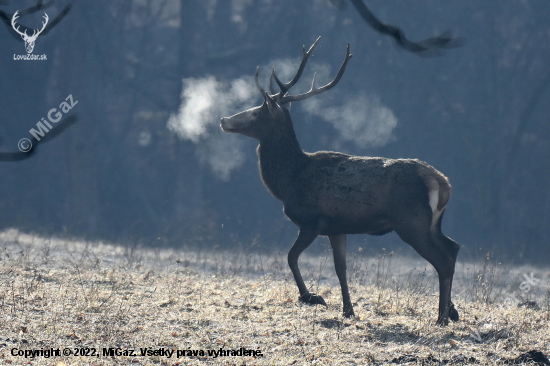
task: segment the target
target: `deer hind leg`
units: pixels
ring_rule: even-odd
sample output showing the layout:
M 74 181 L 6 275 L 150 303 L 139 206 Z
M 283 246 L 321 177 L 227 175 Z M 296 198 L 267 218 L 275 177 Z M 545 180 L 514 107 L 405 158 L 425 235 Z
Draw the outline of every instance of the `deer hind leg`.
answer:
M 438 244 L 437 257 L 437 262 L 440 269 L 436 268 L 439 275 L 440 283 L 440 294 L 439 315 L 437 324 L 442 325 L 447 325 L 449 317 L 453 321 L 459 321 L 459 315 L 452 302 L 451 297 L 452 285 L 457 255 L 459 247 L 457 243 L 439 232 L 434 238 Z
M 343 303 L 343 315 L 346 317 L 350 317 L 355 315 L 353 310 L 353 306 L 351 302 L 347 283 L 346 272 L 346 234 L 341 234 L 343 235 L 331 236 L 328 237 L 333 250 L 334 263 L 336 272 L 340 283 L 342 295 Z
M 454 256 L 448 252 L 445 253 L 438 249 L 437 253 L 436 260 L 431 262 L 438 273 L 439 277 L 440 294 L 439 313 L 437 324 L 440 325 L 448 325 L 449 318 L 454 321 L 458 321 L 458 314 L 451 299 L 452 284 L 456 260 L 456 256 Z M 434 263 L 437 263 L 437 267 Z
M 432 212 L 430 229 L 432 234 L 432 238 L 436 243 L 439 249 L 440 253 L 448 262 L 446 269 L 449 273 L 449 284 L 444 286 L 440 280 L 440 293 L 447 290 L 449 301 L 448 305 L 445 309 L 442 317 L 440 308 L 440 318 L 437 323 L 448 323 L 447 316 L 453 321 L 458 321 L 459 317 L 458 313 L 451 300 L 451 294 L 452 284 L 457 255 L 460 247 L 457 243 L 443 234 L 441 230 L 441 224 L 446 205 L 450 197 L 451 187 L 447 179 L 441 175 L 436 175 L 430 179 L 426 179 L 426 184 L 428 188 L 429 204 Z
M 458 319 L 458 313 L 451 301 L 451 291 L 457 253 L 458 253 L 458 244 L 446 237 L 441 233 L 440 226 L 441 218 L 440 216 L 435 226 L 435 231 L 432 222 L 432 213 L 429 207 L 423 205 L 415 210 L 409 207 L 406 214 L 401 215 L 392 225 L 395 231 L 400 237 L 404 241 L 410 245 L 424 258 L 434 267 L 438 274 L 439 279 L 440 295 L 437 325 L 448 325 L 449 315 L 453 321 Z
M 323 298 L 320 296 L 309 292 L 304 282 L 298 267 L 298 259 L 300 255 L 314 240 L 318 235 L 316 231 L 301 228 L 298 237 L 288 254 L 288 263 L 293 275 L 299 290 L 300 296 L 299 301 L 310 304 L 319 304 L 327 306 Z
M 452 284 L 457 255 L 460 247 L 458 243 L 444 235 L 441 230 L 441 223 L 443 212 L 442 212 L 435 227 L 432 227 L 432 232 L 442 251 L 451 257 L 452 267 L 452 271 L 450 274 L 450 281 L 448 290 L 449 294 L 449 299 L 448 314 L 450 319 L 455 322 L 459 320 L 459 316 L 458 312 L 455 308 L 454 305 L 450 299 L 451 297 Z
M 451 300 L 451 291 L 456 259 L 456 255 L 447 250 L 445 250 L 438 244 L 442 241 L 428 234 L 422 239 L 403 239 L 409 244 L 424 258 L 432 265 L 438 274 L 439 280 L 439 287 L 440 293 L 437 325 L 448 325 L 449 315 L 453 321 L 458 320 L 458 314 Z

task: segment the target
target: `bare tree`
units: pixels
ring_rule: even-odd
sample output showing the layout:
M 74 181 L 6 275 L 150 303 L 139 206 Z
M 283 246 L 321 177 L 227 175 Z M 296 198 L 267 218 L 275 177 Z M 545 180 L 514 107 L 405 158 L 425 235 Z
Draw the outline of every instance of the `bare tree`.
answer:
M 298 287 L 301 302 L 326 305 L 322 297 L 309 292 L 302 278 L 298 265 L 298 257 L 319 235 L 328 236 L 333 252 L 335 268 L 341 285 L 344 317 L 354 316 L 346 278 L 346 234 L 360 234 L 382 235 L 394 231 L 423 257 L 434 266 L 439 276 L 440 294 L 438 324 L 447 325 L 449 319 L 458 321 L 458 313 L 451 301 L 451 287 L 459 245 L 441 232 L 442 217 L 451 193 L 451 185 L 445 176 L 430 165 L 415 159 L 393 159 L 352 156 L 335 152 L 306 153 L 302 151 L 296 137 L 289 110 L 290 102 L 303 100 L 328 90 L 338 83 L 351 56 L 348 43 L 345 59 L 334 79 L 327 85 L 316 88 L 314 75 L 310 91 L 297 95 L 288 95 L 289 90 L 299 79 L 313 50 L 320 38 L 306 51 L 304 46 L 302 61 L 294 78 L 289 83 L 283 83 L 277 78 L 274 68 L 271 75 L 281 91 L 277 93 L 268 94 L 258 83 L 259 66 L 256 71 L 255 82 L 265 100 L 262 105 L 220 120 L 223 131 L 236 132 L 259 140 L 257 151 L 261 176 L 266 188 L 284 204 L 284 212 L 299 228 L 299 234 L 288 255 L 288 262 Z

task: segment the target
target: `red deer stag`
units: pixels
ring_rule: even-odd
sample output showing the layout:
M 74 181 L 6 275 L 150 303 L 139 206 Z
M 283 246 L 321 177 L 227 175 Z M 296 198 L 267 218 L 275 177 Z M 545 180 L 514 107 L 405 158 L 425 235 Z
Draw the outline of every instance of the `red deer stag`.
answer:
M 394 231 L 432 265 L 439 275 L 440 293 L 438 324 L 447 326 L 449 317 L 454 321 L 458 321 L 458 313 L 451 301 L 451 287 L 459 245 L 441 232 L 441 220 L 452 189 L 447 178 L 432 166 L 415 159 L 391 159 L 376 157 L 361 157 L 326 151 L 307 153 L 302 151 L 296 137 L 289 111 L 290 103 L 306 99 L 330 89 L 338 83 L 351 56 L 348 43 L 345 59 L 336 76 L 330 83 L 319 88 L 315 88 L 315 76 L 310 90 L 303 94 L 289 95 L 288 91 L 299 79 L 313 50 L 320 38 L 306 51 L 303 47 L 303 58 L 294 79 L 285 84 L 280 81 L 273 70 L 271 75 L 281 91 L 268 93 L 258 83 L 259 66 L 255 75 L 256 85 L 264 97 L 263 105 L 221 119 L 221 128 L 227 132 L 236 132 L 259 140 L 257 151 L 261 177 L 268 190 L 284 204 L 284 212 L 299 228 L 299 234 L 288 255 L 288 263 L 298 286 L 301 302 L 326 305 L 322 297 L 309 292 L 302 278 L 298 265 L 298 257 L 314 240 L 318 235 L 328 236 L 333 252 L 335 267 L 342 291 L 344 317 L 354 316 L 346 278 L 346 234 L 361 234 L 381 235 Z

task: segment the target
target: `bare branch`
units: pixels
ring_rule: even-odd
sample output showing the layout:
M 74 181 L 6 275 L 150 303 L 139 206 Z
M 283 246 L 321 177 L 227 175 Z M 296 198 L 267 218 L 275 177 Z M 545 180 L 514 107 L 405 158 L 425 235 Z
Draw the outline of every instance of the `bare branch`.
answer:
M 42 138 L 38 141 L 34 136 L 30 138 L 32 144 L 32 148 L 27 152 L 4 152 L 0 153 L 0 162 L 13 162 L 25 160 L 33 156 L 36 151 L 37 147 L 41 144 L 51 141 L 57 137 L 69 127 L 74 124 L 78 121 L 77 114 L 74 114 L 70 116 L 65 118 L 60 122 L 52 129 Z
M 72 3 L 67 5 L 63 8 L 63 9 L 60 14 L 58 14 L 56 18 L 48 25 L 43 33 L 45 35 L 51 30 L 60 22 L 62 21 L 65 16 L 69 13 L 72 7 Z
M 362 0 L 350 0 L 364 20 L 375 30 L 382 34 L 388 35 L 395 39 L 395 40 L 400 47 L 408 51 L 424 56 L 436 56 L 442 54 L 442 49 L 460 47 L 463 43 L 462 39 L 460 38 L 451 37 L 448 32 L 445 33 L 437 37 L 432 37 L 422 41 L 414 42 L 407 39 L 401 29 L 392 25 L 383 23 L 378 19 L 375 16 L 365 4 Z
M 20 14 L 21 16 L 25 16 L 32 13 L 37 12 L 41 10 L 46 9 L 50 7 L 54 4 L 55 0 L 51 0 L 48 2 L 44 4 L 41 0 L 38 0 L 36 5 L 32 6 L 21 11 Z

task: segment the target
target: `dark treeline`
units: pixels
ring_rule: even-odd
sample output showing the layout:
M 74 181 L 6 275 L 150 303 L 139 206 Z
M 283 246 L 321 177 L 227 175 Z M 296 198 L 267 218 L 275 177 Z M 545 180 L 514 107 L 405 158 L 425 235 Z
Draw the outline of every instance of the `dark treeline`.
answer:
M 338 69 L 349 42 L 353 56 L 340 84 L 315 103 L 292 106 L 292 114 L 300 144 L 305 151 L 336 150 L 351 154 L 422 159 L 448 176 L 454 189 L 445 214 L 444 232 L 462 245 L 461 255 L 495 252 L 499 257 L 540 263 L 550 257 L 550 122 L 550 3 L 546 1 L 504 1 L 497 8 L 492 1 L 364 1 L 380 20 L 398 26 L 412 40 L 424 40 L 450 30 L 464 42 L 461 47 L 448 49 L 439 57 L 421 57 L 397 46 L 394 39 L 374 31 L 351 5 L 338 10 L 329 0 L 234 0 L 228 1 L 157 0 L 73 2 L 69 13 L 46 34 L 38 37 L 33 54 L 47 54 L 47 61 L 14 61 L 14 55 L 26 54 L 23 42 L 15 38 L 8 25 L 0 22 L 0 151 L 17 151 L 19 139 L 30 136 L 29 130 L 70 94 L 79 102 L 70 113 L 77 113 L 78 122 L 25 161 L 0 163 L 0 229 L 15 228 L 44 235 L 63 235 L 151 245 L 198 244 L 209 248 L 258 245 L 287 251 L 298 230 L 283 215 L 281 205 L 263 188 L 258 174 L 254 140 L 220 133 L 218 112 L 201 117 L 207 127 L 197 139 L 183 138 L 167 122 L 180 111 L 182 86 L 193 92 L 192 83 L 212 77 L 220 106 L 216 111 L 236 113 L 227 94 L 235 94 L 230 85 L 236 78 L 252 85 L 256 66 L 261 64 L 264 83 L 270 71 L 267 67 L 272 60 L 301 58 L 301 49 L 323 36 L 311 60 L 321 69 L 331 66 L 327 78 Z M 349 109 L 333 107 L 355 100 L 368 101 L 367 114 L 385 134 L 382 139 L 356 138 Z M 20 17 L 17 22 L 29 28 L 40 28 L 44 10 L 52 20 L 72 2 L 59 0 L 46 9 Z M 352 238 L 352 247 L 406 249 L 392 233 L 384 238 Z M 33 5 L 35 1 L 0 1 L 0 8 L 6 15 Z M 345 122 L 339 126 L 322 118 L 320 111 L 342 112 Z M 255 88 L 250 90 L 256 100 L 241 107 L 249 108 L 261 99 Z

